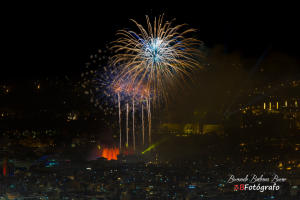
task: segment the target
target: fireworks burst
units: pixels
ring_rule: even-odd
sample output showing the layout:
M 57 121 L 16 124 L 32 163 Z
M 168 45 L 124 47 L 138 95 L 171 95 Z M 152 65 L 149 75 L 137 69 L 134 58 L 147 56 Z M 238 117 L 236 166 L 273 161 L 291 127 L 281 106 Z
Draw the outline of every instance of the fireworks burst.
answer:
M 117 72 L 108 66 L 107 62 L 108 63 L 110 58 L 109 53 L 107 49 L 103 50 L 99 50 L 95 53 L 91 55 L 89 60 L 86 64 L 86 70 L 81 75 L 81 86 L 84 90 L 84 94 L 88 96 L 91 104 L 92 104 L 97 108 L 102 110 L 107 119 L 112 119 L 110 118 L 116 117 L 116 112 L 118 104 L 117 103 L 117 97 L 114 92 L 116 86 L 112 85 L 113 81 L 117 75 Z M 111 126 L 111 120 L 106 120 L 104 117 L 103 119 L 107 126 Z
M 85 94 L 90 95 L 90 102 L 98 108 L 103 109 L 105 116 L 109 115 L 119 119 L 114 121 L 119 123 L 119 148 L 122 149 L 124 144 L 122 136 L 126 132 L 126 149 L 129 145 L 129 130 L 132 134 L 132 143 L 134 151 L 136 146 L 136 128 L 141 127 L 142 144 L 145 145 L 145 132 L 148 132 L 148 144 L 151 144 L 151 132 L 152 122 L 151 105 L 159 101 L 167 101 L 173 89 L 183 84 L 190 76 L 192 71 L 201 67 L 198 57 L 202 55 L 200 49 L 202 42 L 189 35 L 195 32 L 195 29 L 186 29 L 185 24 L 173 26 L 172 21 L 163 21 L 163 14 L 151 24 L 148 16 L 146 16 L 147 26 L 146 28 L 134 20 L 131 21 L 138 27 L 138 32 L 125 30 L 121 30 L 117 33 L 118 39 L 113 44 L 112 48 L 115 54 L 111 57 L 103 54 L 101 50 L 96 54 L 90 56 L 90 60 L 87 64 L 87 72 L 82 74 L 83 86 Z M 131 123 L 132 129 L 130 131 L 129 121 L 129 111 L 132 117 Z M 137 109 L 141 109 L 141 114 L 137 115 Z M 146 118 L 148 122 L 148 127 L 146 128 L 145 122 Z M 121 120 L 125 116 L 127 120 Z M 125 132 L 121 131 L 126 127 Z M 137 125 L 138 121 L 142 125 Z
M 121 149 L 123 145 L 122 142 L 122 122 L 125 126 L 125 120 L 123 123 L 122 116 L 126 113 L 132 112 L 132 132 L 133 144 L 135 144 L 135 123 L 134 125 L 135 117 L 134 112 L 141 108 L 139 106 L 134 106 L 140 102 L 140 98 L 144 98 L 143 96 L 145 91 L 140 92 L 141 95 L 134 95 L 133 90 L 129 90 L 127 86 L 128 82 L 125 80 L 120 81 L 118 76 L 119 68 L 114 67 L 110 65 L 110 61 L 109 50 L 98 50 L 98 52 L 90 56 L 90 60 L 86 64 L 86 68 L 85 72 L 81 74 L 81 86 L 84 90 L 84 94 L 89 97 L 91 103 L 97 108 L 103 111 L 104 116 L 102 119 L 107 127 L 110 127 L 116 129 L 117 127 L 117 120 L 118 122 L 119 135 L 120 141 L 119 148 Z M 126 129 L 125 129 L 127 133 L 126 138 L 126 143 L 128 147 L 129 133 L 129 128 L 128 124 L 129 120 L 129 115 L 126 115 L 126 122 L 127 120 Z M 114 81 L 118 78 L 119 81 Z
M 145 28 L 140 24 L 134 20 L 130 20 L 138 27 L 138 32 L 124 30 L 120 30 L 117 34 L 118 38 L 113 44 L 112 49 L 114 49 L 116 54 L 112 58 L 113 64 L 116 66 L 120 66 L 120 73 L 115 82 L 120 82 L 123 80 L 129 80 L 126 86 L 126 90 L 131 91 L 132 95 L 137 95 L 140 91 L 144 90 L 148 91 L 148 96 L 151 95 L 153 100 L 163 99 L 167 101 L 169 89 L 178 83 L 183 81 L 190 76 L 191 71 L 197 68 L 202 68 L 198 61 L 198 58 L 201 54 L 200 47 L 202 43 L 198 40 L 187 35 L 196 31 L 195 29 L 186 29 L 181 31 L 185 26 L 184 24 L 175 26 L 172 25 L 172 22 L 164 21 L 162 15 L 151 24 L 148 16 L 146 16 L 147 28 Z

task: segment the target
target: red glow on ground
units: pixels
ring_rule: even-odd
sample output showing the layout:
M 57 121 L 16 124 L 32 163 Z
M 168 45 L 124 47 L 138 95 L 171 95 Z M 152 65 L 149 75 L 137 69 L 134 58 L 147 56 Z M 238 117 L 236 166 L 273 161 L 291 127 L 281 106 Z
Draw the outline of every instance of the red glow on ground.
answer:
M 7 161 L 8 160 L 4 159 L 3 166 L 3 176 L 6 176 L 7 174 Z
M 119 149 L 115 147 L 116 148 L 110 148 L 104 147 L 102 150 L 101 157 L 103 157 L 107 159 L 108 160 L 117 160 L 117 156 L 120 154 Z
M 92 149 L 89 155 L 88 160 L 96 160 L 101 157 L 105 158 L 108 160 L 116 160 L 118 159 L 118 155 L 121 154 L 126 155 L 130 155 L 134 154 L 134 150 L 131 148 L 124 148 L 121 152 L 118 147 L 114 146 L 110 146 L 102 145 L 98 144 Z
M 122 154 L 123 153 L 125 155 L 130 155 L 134 154 L 134 153 L 133 149 L 128 149 L 130 148 L 123 150 Z

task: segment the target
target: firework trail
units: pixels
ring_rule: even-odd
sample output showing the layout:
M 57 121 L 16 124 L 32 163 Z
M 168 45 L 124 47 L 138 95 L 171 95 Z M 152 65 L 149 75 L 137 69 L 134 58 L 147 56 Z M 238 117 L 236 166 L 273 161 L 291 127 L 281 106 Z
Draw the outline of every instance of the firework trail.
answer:
M 134 118 L 135 112 L 135 105 L 134 96 L 132 99 L 132 121 L 133 131 L 132 129 L 133 133 L 133 148 L 135 152 L 135 122 Z
M 168 21 L 164 22 L 162 15 L 151 24 L 148 16 L 146 16 L 147 26 L 146 28 L 134 20 L 130 20 L 138 27 L 138 32 L 123 30 L 117 32 L 118 39 L 113 44 L 112 48 L 116 53 L 112 58 L 112 62 L 116 65 L 121 66 L 120 71 L 119 78 L 123 79 L 130 80 L 126 86 L 130 90 L 134 88 L 138 90 L 145 86 L 151 94 L 154 102 L 159 99 L 167 100 L 169 88 L 183 81 L 190 76 L 191 71 L 197 68 L 201 68 L 198 58 L 201 53 L 199 47 L 202 43 L 198 40 L 188 35 L 196 31 L 195 29 L 184 29 L 185 24 L 174 26 Z M 120 79 L 115 80 L 119 81 Z
M 119 92 L 117 93 L 118 97 L 118 104 L 119 118 L 119 132 L 120 130 L 119 135 L 119 147 L 121 151 L 122 148 L 122 133 L 121 118 L 121 109 L 120 98 L 120 94 Z
M 142 115 L 141 119 L 142 117 L 142 143 L 144 146 L 145 142 L 145 136 L 144 121 L 144 106 L 142 101 L 142 110 L 141 111 Z
M 149 138 L 149 144 L 150 144 L 152 143 L 151 138 L 151 107 L 150 103 L 151 105 L 150 98 L 149 96 L 146 102 L 147 102 L 148 119 L 148 132 L 149 136 L 148 134 Z
M 130 104 L 126 103 L 126 148 L 128 148 L 129 140 L 129 134 L 128 121 L 129 109 L 129 105 Z

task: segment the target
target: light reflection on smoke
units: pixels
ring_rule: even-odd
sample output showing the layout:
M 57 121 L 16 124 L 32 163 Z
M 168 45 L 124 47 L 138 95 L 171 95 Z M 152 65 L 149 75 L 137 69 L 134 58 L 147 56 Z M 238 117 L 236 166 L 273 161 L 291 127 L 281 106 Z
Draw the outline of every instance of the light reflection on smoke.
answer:
M 120 153 L 119 148 L 115 147 L 108 147 L 104 146 L 100 147 L 100 145 L 97 145 L 92 151 L 90 155 L 89 160 L 96 160 L 98 158 L 102 157 L 107 159 L 108 160 L 117 160 L 117 158 Z
M 115 147 L 113 148 L 103 148 L 101 154 L 100 158 L 101 157 L 103 157 L 107 159 L 108 160 L 117 160 L 117 156 L 119 155 L 119 149 Z

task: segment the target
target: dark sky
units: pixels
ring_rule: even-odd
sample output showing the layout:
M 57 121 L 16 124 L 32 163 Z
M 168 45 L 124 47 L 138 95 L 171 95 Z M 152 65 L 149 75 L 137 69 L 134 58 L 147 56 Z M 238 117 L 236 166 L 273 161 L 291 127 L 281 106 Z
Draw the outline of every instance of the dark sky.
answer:
M 257 57 L 271 44 L 273 50 L 286 53 L 299 58 L 299 15 L 295 5 L 279 5 L 274 8 L 267 6 L 262 7 L 260 4 L 244 5 L 239 8 L 225 7 L 221 5 L 198 5 L 194 4 L 184 5 L 184 1 L 179 4 L 171 4 L 164 8 L 161 4 L 156 8 L 140 4 L 131 5 L 114 2 L 110 5 L 79 5 L 20 5 L 3 8 L 6 12 L 2 18 L 3 22 L 2 28 L 5 51 L 1 74 L 1 79 L 27 79 L 69 75 L 76 77 L 83 68 L 90 54 L 113 40 L 115 32 L 122 28 L 133 27 L 129 21 L 130 17 L 144 24 L 146 14 L 150 16 L 157 16 L 163 12 L 168 20 L 175 18 L 177 23 L 187 23 L 191 27 L 198 29 L 199 39 L 203 40 L 208 47 L 212 47 L 217 44 L 223 44 L 227 52 L 238 51 L 249 57 Z

